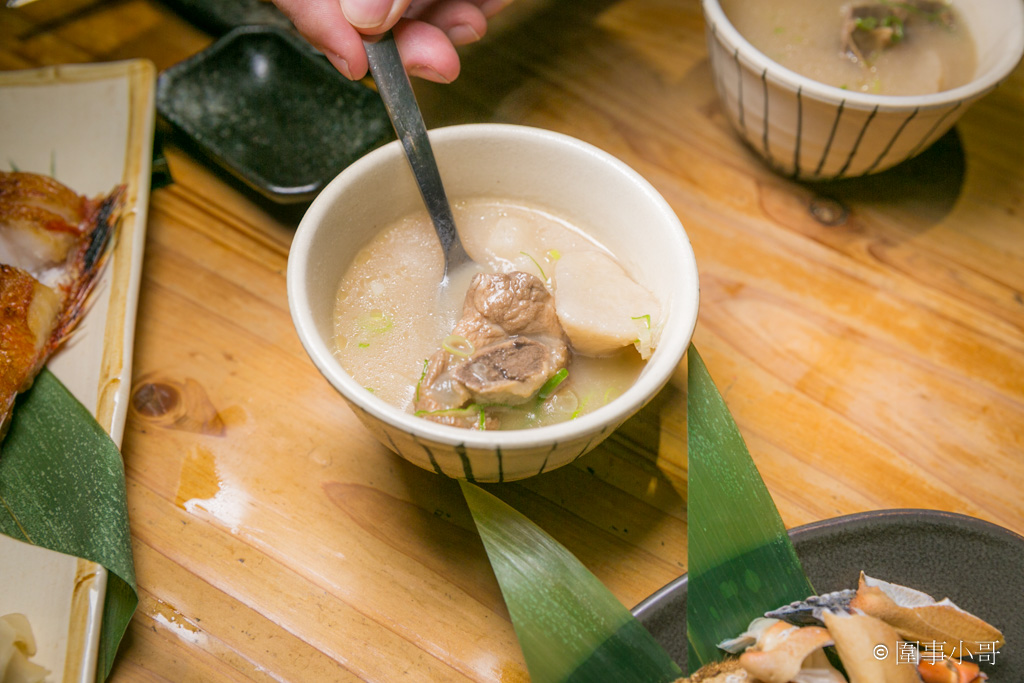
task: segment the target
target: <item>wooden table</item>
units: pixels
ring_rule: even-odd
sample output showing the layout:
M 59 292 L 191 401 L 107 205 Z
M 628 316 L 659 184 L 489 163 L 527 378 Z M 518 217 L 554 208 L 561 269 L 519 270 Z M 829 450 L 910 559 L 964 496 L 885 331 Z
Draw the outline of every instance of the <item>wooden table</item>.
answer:
M 965 114 L 955 131 L 922 157 L 882 176 L 827 186 L 806 186 L 772 174 L 738 139 L 723 116 L 712 87 L 698 0 L 519 0 L 495 20 L 483 43 L 463 49 L 463 75 L 452 85 L 415 84 L 429 126 L 482 121 L 519 122 L 576 135 L 617 155 L 651 180 L 676 210 L 694 243 L 703 296 L 695 340 L 740 426 L 788 526 L 873 509 L 920 507 L 967 513 L 1024 533 L 1024 154 L 1024 68 Z M 137 397 L 158 384 L 179 398 L 131 412 L 122 444 L 141 602 L 111 677 L 118 681 L 354 681 L 524 681 L 527 675 L 508 615 L 457 485 L 399 460 L 372 438 L 308 360 L 293 329 L 286 302 L 284 266 L 300 209 L 271 207 L 170 142 L 165 147 L 174 184 L 152 191 L 132 386 Z M 686 571 L 685 363 L 662 394 L 601 447 L 575 464 L 519 483 L 487 487 L 557 537 L 629 607 Z M 0 10 L 0 69 L 145 56 L 161 70 L 210 45 L 212 38 L 154 0 L 42 0 L 19 10 Z

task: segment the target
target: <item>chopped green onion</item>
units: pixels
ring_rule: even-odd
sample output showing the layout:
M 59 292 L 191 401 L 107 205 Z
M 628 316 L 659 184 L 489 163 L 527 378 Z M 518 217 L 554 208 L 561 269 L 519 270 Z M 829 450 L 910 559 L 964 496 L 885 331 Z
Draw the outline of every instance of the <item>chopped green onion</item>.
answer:
M 546 400 L 568 376 L 568 370 L 565 368 L 561 368 L 544 383 L 538 392 L 538 398 L 542 400 Z
M 561 258 L 561 254 L 558 249 L 552 248 L 546 252 L 546 255 L 550 260 L 555 261 L 559 260 Z
M 859 17 L 854 20 L 855 28 L 860 30 L 871 31 L 878 27 L 878 19 L 874 17 Z
M 358 344 L 358 348 L 367 348 L 371 345 L 367 342 L 361 342 Z
M 545 274 L 543 269 L 533 256 L 524 251 L 520 251 L 521 254 L 528 257 L 534 264 L 540 272 L 542 279 L 546 281 L 549 280 Z
M 429 359 L 424 359 L 421 373 L 416 385 L 415 389 L 414 398 L 414 403 L 418 402 L 420 397 L 420 390 L 428 368 L 429 363 Z
M 368 332 L 380 334 L 389 331 L 393 326 L 393 322 L 386 312 L 379 310 L 373 310 L 359 316 L 357 320 L 357 324 Z
M 586 405 L 590 398 L 590 395 L 588 395 L 581 400 L 580 400 L 577 407 L 573 412 L 570 417 L 570 419 L 575 419 L 579 417 L 582 413 Z
M 414 415 L 421 417 L 425 416 L 458 417 L 471 417 L 475 415 L 477 419 L 477 429 L 481 430 L 485 430 L 485 423 L 486 419 L 484 406 L 479 404 L 470 404 L 461 408 L 442 409 L 429 411 L 425 410 L 416 411 Z
M 948 3 L 941 4 L 939 9 L 930 11 L 911 2 L 882 2 L 881 4 L 894 6 L 902 8 L 913 14 L 924 16 L 928 21 L 932 22 L 942 20 L 949 11 L 951 7 Z
M 900 42 L 904 37 L 904 25 L 901 19 L 893 15 L 890 15 L 883 20 L 882 24 L 886 27 L 893 28 L 893 33 L 892 40 L 893 44 Z
M 855 29 L 869 32 L 881 27 L 894 29 L 892 39 L 893 44 L 900 42 L 904 38 L 905 32 L 904 21 L 894 14 L 891 14 L 884 17 L 880 20 L 876 17 L 859 17 L 854 20 Z
M 652 350 L 651 316 L 648 314 L 630 318 L 636 321 L 641 321 L 639 333 L 637 338 L 632 341 L 640 353 L 642 358 L 645 359 L 649 357 Z
M 450 335 L 443 340 L 442 344 L 442 348 L 446 351 L 454 355 L 465 358 L 470 357 L 475 351 L 474 345 L 466 338 L 460 335 Z
M 579 407 L 580 401 L 576 393 L 569 387 L 561 387 L 546 400 L 537 399 L 533 412 L 537 415 L 538 420 L 549 423 L 554 422 L 560 422 L 570 419 Z
M 481 407 L 475 403 L 462 408 L 455 408 L 432 410 L 420 410 L 415 412 L 414 415 L 419 416 L 441 416 L 466 417 L 477 414 L 482 411 Z

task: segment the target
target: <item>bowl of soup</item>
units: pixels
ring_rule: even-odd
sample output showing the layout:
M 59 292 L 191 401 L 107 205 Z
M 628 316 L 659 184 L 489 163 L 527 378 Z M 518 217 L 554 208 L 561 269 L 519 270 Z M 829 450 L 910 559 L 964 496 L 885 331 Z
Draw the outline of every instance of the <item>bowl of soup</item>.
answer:
M 703 0 L 707 42 L 715 86 L 725 113 L 743 141 L 780 173 L 807 180 L 830 180 L 878 173 L 921 153 L 948 131 L 973 102 L 987 94 L 1009 75 L 1024 54 L 1024 5 L 1018 0 L 910 0 L 902 3 L 885 0 L 779 0 L 771 2 L 747 2 L 743 0 Z
M 346 168 L 317 197 L 299 223 L 289 254 L 287 276 L 289 306 L 298 335 L 315 365 L 372 433 L 391 450 L 420 467 L 446 476 L 482 482 L 510 481 L 536 475 L 564 465 L 589 452 L 650 401 L 668 383 L 689 345 L 698 310 L 698 279 L 694 253 L 678 216 L 653 186 L 629 166 L 592 144 L 552 131 L 507 124 L 466 124 L 431 130 L 430 138 L 462 241 L 473 261 L 450 271 L 443 289 L 444 258 L 399 142 L 388 143 Z

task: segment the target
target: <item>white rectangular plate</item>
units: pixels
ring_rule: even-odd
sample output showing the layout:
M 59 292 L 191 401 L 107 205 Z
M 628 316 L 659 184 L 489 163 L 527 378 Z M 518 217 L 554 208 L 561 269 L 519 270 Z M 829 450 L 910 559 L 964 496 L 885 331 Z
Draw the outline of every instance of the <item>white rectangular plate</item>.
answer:
M 47 365 L 120 446 L 130 398 L 132 354 L 150 188 L 156 67 L 144 59 L 109 63 L 59 66 L 0 73 L 0 168 L 51 175 L 81 195 L 97 196 L 124 184 L 126 202 L 113 255 L 94 293 L 89 309 L 72 337 Z M 50 681 L 91 683 L 95 677 L 96 654 L 107 574 L 99 564 L 19 542 L 0 534 L 0 614 L 19 612 L 28 616 L 39 650 L 33 661 L 51 670 Z
M 45 667 L 50 671 L 46 681 L 93 682 L 95 677 L 100 624 L 107 579 L 107 571 L 96 563 L 25 543 L 0 534 L 0 574 L 4 583 L 4 590 L 0 592 L 0 614 L 20 613 L 28 617 L 38 650 L 30 660 Z

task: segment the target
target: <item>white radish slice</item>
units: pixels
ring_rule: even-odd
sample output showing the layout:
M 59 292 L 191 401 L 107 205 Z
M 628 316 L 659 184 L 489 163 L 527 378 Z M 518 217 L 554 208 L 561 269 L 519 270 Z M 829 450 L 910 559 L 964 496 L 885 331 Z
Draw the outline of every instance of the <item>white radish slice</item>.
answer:
M 647 358 L 656 343 L 660 307 L 655 297 L 630 277 L 621 266 L 605 253 L 597 251 L 565 252 L 556 263 L 553 278 L 555 305 L 559 320 L 576 352 L 586 355 L 597 356 L 608 355 L 625 346 L 636 344 L 643 358 Z

